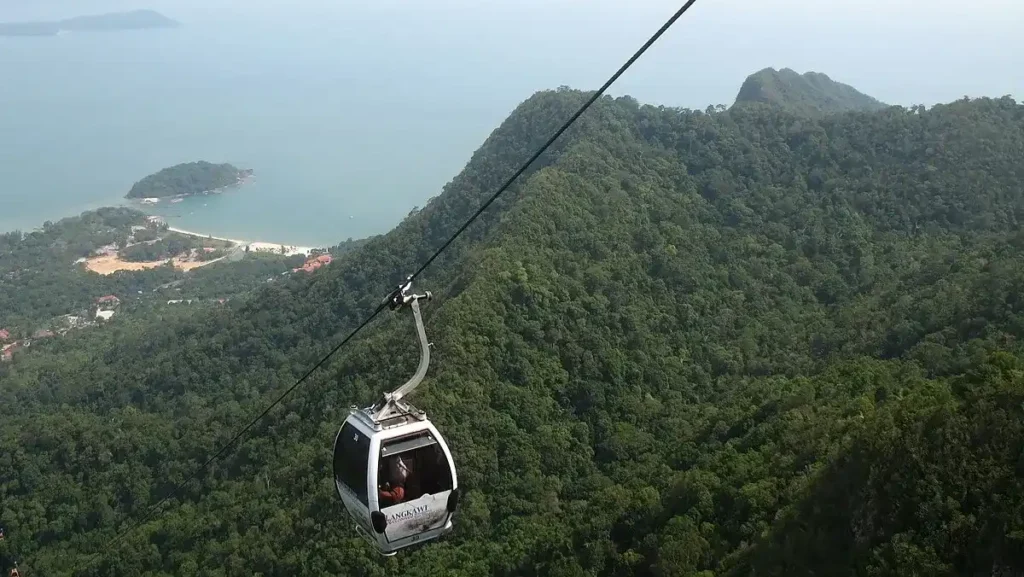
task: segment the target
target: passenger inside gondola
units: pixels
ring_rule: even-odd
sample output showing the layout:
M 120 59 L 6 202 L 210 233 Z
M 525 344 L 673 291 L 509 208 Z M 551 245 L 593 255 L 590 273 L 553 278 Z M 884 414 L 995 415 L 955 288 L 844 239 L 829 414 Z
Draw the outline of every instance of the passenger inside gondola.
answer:
M 381 508 L 400 502 L 408 502 L 418 499 L 424 495 L 435 495 L 452 489 L 453 481 L 446 457 L 440 447 L 427 436 L 397 439 L 385 444 L 382 450 L 379 473 L 381 484 Z M 400 496 L 395 494 L 395 487 L 401 487 Z M 409 446 L 421 445 L 417 448 L 409 450 Z
M 410 480 L 410 466 L 402 457 L 396 455 L 382 463 L 379 476 L 384 482 L 379 485 L 379 497 L 381 509 L 402 502 L 407 499 L 407 485 Z

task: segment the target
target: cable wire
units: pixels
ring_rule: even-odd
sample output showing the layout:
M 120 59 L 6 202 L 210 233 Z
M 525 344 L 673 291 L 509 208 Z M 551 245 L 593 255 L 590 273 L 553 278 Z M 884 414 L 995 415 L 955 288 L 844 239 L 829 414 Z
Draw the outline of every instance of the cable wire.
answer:
M 141 519 L 119 533 L 108 545 L 108 549 L 116 544 L 128 533 L 136 527 L 146 522 L 161 505 L 175 495 L 183 487 L 194 479 L 220 457 L 246 433 L 268 414 L 346 344 L 353 338 L 381 312 L 387 307 L 387 301 L 379 305 L 375 311 L 316 364 L 247 425 L 242 429 L 227 443 L 194 472 L 183 482 L 176 485 L 170 492 L 149 508 L 149 512 Z
M 409 280 L 415 280 L 455 240 L 500 196 L 567 130 L 571 127 L 580 116 L 606 92 L 609 87 L 613 84 L 680 18 L 681 18 L 697 0 L 688 0 L 635 54 L 623 65 L 555 132 L 527 162 L 508 179 L 429 259 L 411 276 Z
M 476 212 L 409 277 L 407 283 L 415 280 L 499 197 L 545 152 L 564 133 L 666 32 L 686 13 L 697 0 L 689 0 L 668 19 L 633 55 L 628 61 L 624 64 L 524 163 Z M 126 535 L 151 518 L 161 505 L 177 494 L 180 489 L 196 478 L 214 462 L 222 456 L 249 431 L 363 329 L 387 307 L 387 300 L 378 306 L 367 318 L 298 380 L 234 436 L 229 442 L 224 445 L 183 482 L 176 485 L 170 492 L 148 508 L 148 512 L 139 520 L 130 524 L 127 528 L 119 532 L 108 544 L 108 551 Z

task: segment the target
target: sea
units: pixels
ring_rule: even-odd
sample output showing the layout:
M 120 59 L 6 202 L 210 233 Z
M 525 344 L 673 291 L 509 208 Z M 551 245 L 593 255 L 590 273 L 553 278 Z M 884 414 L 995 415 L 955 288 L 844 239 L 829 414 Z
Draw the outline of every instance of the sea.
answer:
M 486 23 L 463 22 L 461 31 L 442 27 L 454 21 L 440 12 L 399 22 L 382 11 L 359 21 L 342 14 L 320 25 L 306 13 L 303 22 L 191 21 L 176 29 L 63 34 L 55 37 L 0 38 L 0 231 L 37 229 L 44 223 L 103 206 L 127 204 L 124 196 L 136 181 L 163 168 L 189 161 L 226 162 L 255 171 L 251 183 L 229 191 L 141 209 L 165 217 L 172 226 L 230 238 L 309 246 L 324 246 L 388 231 L 415 208 L 421 206 L 464 168 L 473 153 L 518 104 L 538 90 L 570 84 L 592 89 L 621 62 L 626 53 L 609 53 L 607 59 L 538 65 L 551 60 L 550 46 L 536 43 L 527 48 L 486 38 Z M 646 30 L 640 27 L 626 42 L 635 43 Z M 521 33 L 506 27 L 510 39 Z
M 411 210 L 433 196 L 464 167 L 472 153 L 525 94 L 489 100 L 487 107 L 474 106 L 471 93 L 458 97 L 441 89 L 437 80 L 411 66 L 377 67 L 351 55 L 333 55 L 322 47 L 283 45 L 278 52 L 258 45 L 259 36 L 224 38 L 220 30 L 193 26 L 179 29 L 67 35 L 42 38 L 0 38 L 0 231 L 37 229 L 45 220 L 55 220 L 101 206 L 121 205 L 133 182 L 166 166 L 198 160 L 225 162 L 255 170 L 252 181 L 233 191 L 143 209 L 161 215 L 180 228 L 229 238 L 322 247 L 387 231 Z
M 246 58 L 243 45 L 218 46 L 217 31 L 183 28 L 98 34 L 71 34 L 42 38 L 0 38 L 0 231 L 25 230 L 97 207 L 120 205 L 134 182 L 162 168 L 196 160 L 224 162 L 255 170 L 252 182 L 223 194 L 198 197 L 145 210 L 165 216 L 172 226 L 246 240 L 321 246 L 388 231 L 416 205 L 421 205 L 458 172 L 502 116 L 501 106 L 479 109 L 429 89 L 410 99 L 398 87 L 416 79 L 397 81 L 386 71 L 352 69 L 342 62 L 312 70 L 294 52 L 256 61 Z
M 628 10 L 610 1 L 599 11 L 584 3 L 566 2 L 541 14 L 514 3 L 479 4 L 451 1 L 421 6 L 390 2 L 245 3 L 154 0 L 151 6 L 184 24 L 175 29 L 66 34 L 35 38 L 0 38 L 0 231 L 31 229 L 89 209 L 120 204 L 135 181 L 168 166 L 191 161 L 225 162 L 254 170 L 254 180 L 236 190 L 143 209 L 166 217 L 172 226 L 228 238 L 318 247 L 386 232 L 441 191 L 514 108 L 537 91 L 565 86 L 594 90 L 675 10 L 674 1 Z M 683 75 L 664 75 L 684 58 L 699 62 L 699 39 L 677 33 L 653 51 L 612 90 L 663 104 L 707 103 L 710 95 Z M 127 0 L 62 1 L 0 8 L 0 21 L 65 17 L 140 6 Z M 739 72 L 723 75 L 715 101 L 729 101 L 743 78 Z

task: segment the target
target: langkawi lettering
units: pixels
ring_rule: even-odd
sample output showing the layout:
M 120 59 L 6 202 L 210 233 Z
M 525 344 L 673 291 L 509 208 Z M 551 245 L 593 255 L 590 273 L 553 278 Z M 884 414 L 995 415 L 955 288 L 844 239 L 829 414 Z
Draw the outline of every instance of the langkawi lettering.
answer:
M 429 508 L 427 505 L 421 505 L 403 511 L 395 512 L 387 517 L 388 522 L 395 522 L 404 521 L 418 517 L 427 512 Z

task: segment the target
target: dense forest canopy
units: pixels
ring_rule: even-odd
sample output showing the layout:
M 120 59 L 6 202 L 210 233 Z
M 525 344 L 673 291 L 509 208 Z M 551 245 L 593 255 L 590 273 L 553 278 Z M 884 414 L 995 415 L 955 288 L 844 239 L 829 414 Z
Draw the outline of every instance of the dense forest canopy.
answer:
M 809 118 L 782 107 L 758 106 L 702 111 L 639 105 L 633 98 L 603 98 L 427 271 L 418 287 L 435 292 L 424 313 L 434 349 L 431 372 L 415 399 L 449 439 L 466 493 L 451 537 L 383 560 L 358 539 L 337 498 L 330 475 L 331 443 L 351 404 L 365 404 L 411 375 L 418 356 L 410 317 L 387 313 L 240 443 L 112 549 L 108 542 L 307 370 L 457 227 L 588 95 L 564 89 L 538 93 L 520 105 L 437 197 L 391 232 L 347 251 L 325 271 L 268 285 L 215 309 L 160 311 L 39 347 L 0 368 L 0 406 L 17 406 L 0 423 L 0 520 L 9 530 L 0 552 L 40 575 L 424 575 L 686 576 L 691 575 L 921 575 L 1006 574 L 1024 570 L 1019 541 L 1024 525 L 1019 446 L 1024 442 L 1024 353 L 1016 337 L 1024 325 L 1024 237 L 1019 229 L 1024 210 L 1024 107 L 1010 98 L 963 100 L 927 109 L 894 107 Z
M 745 103 L 764 103 L 782 107 L 791 112 L 811 116 L 819 116 L 825 114 L 855 111 L 876 111 L 885 108 L 885 104 L 860 92 L 851 86 L 833 80 L 824 74 L 816 72 L 808 72 L 801 75 L 788 67 L 778 70 L 767 68 L 749 76 L 742 85 L 735 101 L 735 105 L 741 105 Z
M 146 177 L 134 184 L 126 198 L 158 198 L 170 196 L 195 195 L 218 190 L 238 183 L 244 178 L 252 174 L 252 170 L 241 170 L 229 164 L 215 164 L 204 161 L 186 163 L 167 168 Z

